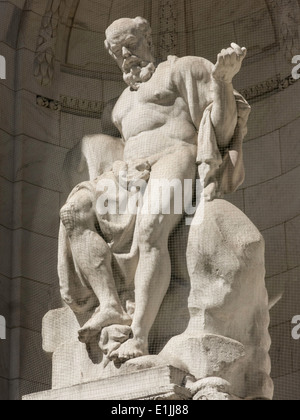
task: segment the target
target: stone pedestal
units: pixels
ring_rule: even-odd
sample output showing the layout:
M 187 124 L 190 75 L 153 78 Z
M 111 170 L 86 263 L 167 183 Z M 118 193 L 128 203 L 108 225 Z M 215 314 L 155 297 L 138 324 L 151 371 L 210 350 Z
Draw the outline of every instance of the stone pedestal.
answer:
M 161 366 L 163 367 L 154 368 L 132 373 L 117 376 L 61 389 L 47 391 L 27 396 L 23 399 L 28 401 L 33 400 L 129 400 L 188 400 L 192 399 L 192 395 L 190 391 L 184 387 L 186 373 L 170 366 Z
M 189 373 L 184 368 L 180 369 L 170 365 L 167 359 L 161 356 L 147 356 L 132 360 L 120 366 L 108 361 L 101 351 L 97 342 L 89 346 L 84 345 L 78 341 L 78 330 L 86 321 L 91 314 L 76 315 L 68 308 L 61 308 L 47 313 L 43 321 L 43 349 L 52 360 L 52 390 L 26 396 L 22 399 L 27 401 L 34 400 L 152 400 L 235 400 L 240 399 L 230 394 L 230 385 L 225 380 L 215 377 L 200 380 Z M 196 361 L 200 353 L 201 345 L 196 343 Z M 203 338 L 205 342 L 214 339 L 214 336 L 207 336 Z M 232 359 L 240 358 L 240 354 L 234 356 L 231 350 Z M 231 361 L 230 355 L 226 358 Z
M 264 244 L 262 236 L 246 216 L 236 208 L 222 199 L 207 203 L 199 209 L 189 232 L 187 251 L 187 264 L 191 287 L 189 302 L 189 322 L 185 331 L 180 334 L 172 334 L 160 352 L 152 351 L 155 355 L 142 357 L 118 365 L 109 359 L 99 346 L 99 336 L 87 345 L 80 343 L 78 339 L 78 331 L 93 314 L 75 315 L 69 307 L 51 311 L 45 316 L 43 324 L 43 349 L 52 359 L 53 370 L 52 381 L 52 391 L 26 397 L 26 399 L 55 400 L 84 400 L 88 399 L 115 400 L 141 400 L 154 399 L 177 400 L 224 400 L 273 399 L 273 384 L 270 378 L 270 361 L 268 353 L 270 347 L 268 301 L 265 285 Z M 154 339 L 159 343 L 159 334 L 153 334 Z M 122 331 L 115 330 L 116 340 Z M 162 318 L 158 317 L 158 325 L 163 325 Z M 180 295 L 170 293 L 170 299 Z M 169 319 L 174 314 L 169 308 Z

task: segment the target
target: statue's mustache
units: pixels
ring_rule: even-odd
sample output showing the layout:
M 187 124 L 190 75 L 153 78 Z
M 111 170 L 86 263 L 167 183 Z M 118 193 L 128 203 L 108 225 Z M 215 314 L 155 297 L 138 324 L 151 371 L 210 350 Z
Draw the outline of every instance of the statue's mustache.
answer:
M 123 72 L 128 73 L 131 71 L 132 67 L 141 67 L 139 68 L 146 67 L 149 63 L 147 62 L 142 60 L 136 56 L 132 56 L 124 60 L 122 67 Z

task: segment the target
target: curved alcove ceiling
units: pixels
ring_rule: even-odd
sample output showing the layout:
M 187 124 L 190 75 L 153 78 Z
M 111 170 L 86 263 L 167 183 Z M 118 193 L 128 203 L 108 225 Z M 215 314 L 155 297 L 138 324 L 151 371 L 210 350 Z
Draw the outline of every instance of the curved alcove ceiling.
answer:
M 213 61 L 219 51 L 233 41 L 247 46 L 249 52 L 248 60 L 273 49 L 279 46 L 271 11 L 265 0 L 252 0 L 245 2 L 238 0 L 182 0 L 178 1 L 170 0 L 131 0 L 124 2 L 124 0 L 75 0 L 77 7 L 72 22 L 66 48 L 66 65 L 93 71 L 100 71 L 112 67 L 111 60 L 104 48 L 105 30 L 111 22 L 121 17 L 134 17 L 140 15 L 145 17 L 151 22 L 158 59 L 164 60 L 168 55 L 173 54 L 180 56 L 191 55 L 202 56 Z
M 81 77 L 118 81 L 122 80 L 119 70 L 108 54 L 104 47 L 105 30 L 111 22 L 121 17 L 133 17 L 141 15 L 148 19 L 152 25 L 156 57 L 162 61 L 169 55 L 174 54 L 180 56 L 191 55 L 202 56 L 214 62 L 219 51 L 233 41 L 248 48 L 248 55 L 241 72 L 235 80 L 236 87 L 250 100 L 254 100 L 287 87 L 294 82 L 290 77 L 292 68 L 291 58 L 300 53 L 299 34 L 300 15 L 299 0 L 248 0 L 247 2 L 238 0 L 136 0 L 75 0 L 68 2 L 64 0 L 49 0 L 45 16 L 54 15 L 54 19 L 48 21 L 52 31 L 44 28 L 42 22 L 41 31 L 47 37 L 43 43 L 43 36 L 39 37 L 37 53 L 37 76 L 44 85 L 50 84 L 53 76 L 53 66 L 49 65 L 47 74 L 47 60 L 51 59 L 51 53 L 45 54 L 43 48 L 53 42 L 56 33 L 58 40 L 52 49 L 53 56 L 59 61 L 61 72 L 75 74 Z M 61 24 L 56 28 L 51 28 L 58 19 Z M 41 73 L 41 60 L 46 78 Z

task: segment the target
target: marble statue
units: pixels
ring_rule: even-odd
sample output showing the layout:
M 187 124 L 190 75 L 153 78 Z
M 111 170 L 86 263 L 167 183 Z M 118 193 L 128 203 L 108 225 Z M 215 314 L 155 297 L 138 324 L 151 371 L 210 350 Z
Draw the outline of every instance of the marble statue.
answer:
M 233 78 L 240 70 L 248 50 L 234 43 L 220 52 L 215 65 L 203 58 L 169 56 L 166 62 L 156 63 L 152 50 L 151 28 L 145 19 L 138 17 L 134 19 L 120 19 L 107 28 L 105 46 L 122 71 L 127 86 L 112 110 L 112 120 L 119 133 L 113 136 L 106 134 L 97 136 L 99 148 L 88 156 L 90 179 L 78 185 L 72 192 L 62 209 L 59 243 L 59 273 L 62 298 L 75 314 L 90 314 L 79 330 L 79 341 L 88 346 L 97 342 L 106 359 L 106 365 L 114 364 L 148 367 L 158 363 L 167 363 L 188 373 L 194 380 L 190 388 L 195 399 L 229 399 L 230 394 L 240 398 L 272 398 L 273 388 L 270 373 L 268 325 L 269 321 L 268 300 L 264 280 L 264 243 L 260 234 L 243 213 L 222 199 L 225 194 L 234 192 L 244 181 L 242 145 L 246 133 L 250 107 L 246 101 L 233 87 Z M 123 214 L 99 211 L 99 200 L 109 196 L 103 185 L 108 180 L 118 193 L 114 200 L 120 205 L 122 191 L 131 194 L 139 192 L 142 203 L 136 212 Z M 185 210 L 182 206 L 178 212 L 178 197 L 186 195 L 183 186 L 188 179 L 196 189 L 196 181 L 201 182 L 201 200 L 191 225 L 187 227 L 184 222 Z M 177 317 L 165 300 L 181 300 L 180 292 L 172 292 L 172 279 L 185 279 L 189 296 L 185 314 L 186 325 L 177 331 L 172 320 Z M 165 318 L 170 325 L 169 335 L 161 347 L 150 344 L 160 337 L 156 323 L 165 306 Z M 177 180 L 169 194 L 156 195 L 155 181 L 162 180 Z

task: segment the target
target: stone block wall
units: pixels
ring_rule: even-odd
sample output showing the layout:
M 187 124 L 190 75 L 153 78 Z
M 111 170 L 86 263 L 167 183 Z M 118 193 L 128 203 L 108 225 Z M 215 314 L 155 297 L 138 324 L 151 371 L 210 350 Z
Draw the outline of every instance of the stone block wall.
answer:
M 13 200 L 14 160 L 14 83 L 10 83 L 6 80 L 0 80 L 0 95 L 1 99 L 0 104 L 0 195 L 1 199 L 0 218 L 0 315 L 4 316 L 6 321 L 6 340 L 0 340 L 0 400 L 5 400 L 9 398 L 10 362 L 11 325 L 10 306 L 12 255 L 13 229 L 13 218 L 12 214 Z M 10 24 L 13 20 L 18 24 L 18 19 L 21 9 L 17 8 L 14 4 L 6 2 L 1 2 L 1 19 L 0 42 L 1 55 L 5 57 L 7 63 L 14 63 L 15 56 L 16 36 L 13 32 Z M 13 67 L 6 68 L 7 74 L 11 69 L 14 76 Z
M 1 36 L 0 50 L 7 63 L 7 79 L 0 82 L 1 142 L 1 217 L 0 221 L 1 235 L 1 263 L 0 314 L 6 311 L 8 323 L 7 340 L 0 343 L 1 356 L 0 373 L 1 388 L 0 399 L 19 399 L 25 393 L 49 388 L 51 381 L 51 363 L 46 359 L 42 349 L 41 330 L 41 321 L 43 316 L 54 304 L 57 285 L 56 263 L 58 227 L 58 214 L 60 203 L 60 191 L 59 170 L 53 171 L 49 159 L 52 155 L 52 162 L 60 162 L 59 158 L 63 159 L 64 149 L 60 148 L 57 122 L 50 113 L 36 107 L 36 95 L 39 91 L 39 86 L 34 83 L 32 67 L 38 34 L 34 21 L 40 25 L 41 16 L 44 12 L 45 2 L 0 1 L 1 15 Z M 29 29 L 25 35 L 24 30 L 30 17 Z M 40 3 L 44 3 L 42 9 Z
M 300 169 L 300 156 L 299 152 L 300 138 L 300 85 L 296 84 L 284 91 L 253 105 L 253 111 L 249 127 L 249 133 L 245 147 L 245 159 L 247 174 L 245 183 L 242 189 L 244 200 L 244 211 L 248 216 L 261 231 L 266 241 L 266 253 L 267 285 L 271 299 L 276 297 L 279 291 L 285 287 L 285 292 L 282 299 L 271 311 L 271 323 L 270 330 L 272 341 L 271 355 L 272 361 L 272 374 L 275 384 L 275 399 L 279 400 L 290 399 L 300 400 L 299 388 L 300 366 L 300 342 L 292 339 L 291 332 L 293 328 L 291 322 L 294 316 L 300 313 L 299 299 L 300 295 L 300 238 L 299 234 L 300 226 L 300 198 L 299 191 Z M 266 114 L 266 124 L 260 124 L 260 136 L 253 138 L 258 117 Z M 280 119 L 279 114 L 285 114 L 285 120 Z M 272 115 L 272 119 L 267 119 Z

